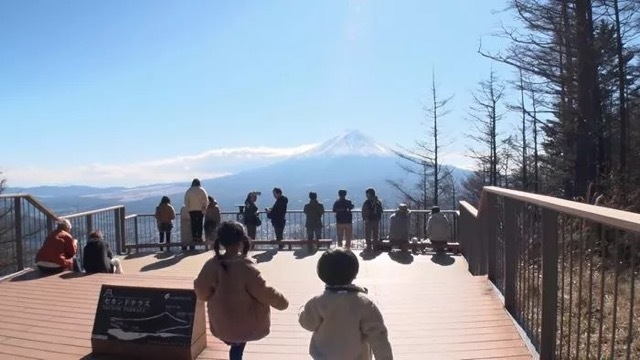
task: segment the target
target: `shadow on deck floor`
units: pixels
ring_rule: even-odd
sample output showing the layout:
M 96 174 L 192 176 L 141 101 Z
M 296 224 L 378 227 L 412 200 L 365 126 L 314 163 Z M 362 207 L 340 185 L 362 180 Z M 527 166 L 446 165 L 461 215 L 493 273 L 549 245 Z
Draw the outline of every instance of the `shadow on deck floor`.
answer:
M 355 283 L 369 288 L 369 295 L 379 306 L 385 318 L 396 359 L 475 359 L 486 358 L 531 359 L 531 355 L 503 307 L 484 277 L 472 277 L 466 269 L 467 265 L 462 257 L 434 258 L 430 255 L 404 255 L 383 253 L 373 257 L 360 255 L 360 273 Z M 63 359 L 79 359 L 91 354 L 90 336 L 99 288 L 102 283 L 123 284 L 148 284 L 189 288 L 202 265 L 213 254 L 209 252 L 196 254 L 163 253 L 134 256 L 122 259 L 126 275 L 98 275 L 65 279 L 58 275 L 40 279 L 6 282 L 0 284 L 0 358 Z M 307 359 L 310 334 L 297 325 L 297 313 L 307 300 L 323 290 L 323 285 L 316 276 L 315 267 L 321 252 L 310 254 L 287 251 L 266 253 L 259 251 L 250 255 L 264 260 L 258 265 L 267 281 L 286 295 L 290 301 L 290 308 L 284 312 L 272 311 L 272 332 L 266 339 L 248 344 L 245 359 L 282 360 Z M 227 359 L 226 347 L 210 335 L 208 348 L 198 359 Z

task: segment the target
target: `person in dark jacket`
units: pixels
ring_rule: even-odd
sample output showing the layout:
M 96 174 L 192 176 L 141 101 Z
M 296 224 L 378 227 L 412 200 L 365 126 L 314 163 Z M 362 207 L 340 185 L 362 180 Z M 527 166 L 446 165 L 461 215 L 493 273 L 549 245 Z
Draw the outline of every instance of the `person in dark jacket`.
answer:
M 346 198 L 347 194 L 347 190 L 339 190 L 338 193 L 339 198 L 334 202 L 333 211 L 336 215 L 336 225 L 338 246 L 342 246 L 344 238 L 345 241 L 345 248 L 350 249 L 353 234 L 352 221 L 353 217 L 352 212 L 354 206 L 350 199 Z
M 245 206 L 243 214 L 243 222 L 247 229 L 248 236 L 251 240 L 255 240 L 256 236 L 257 227 L 261 225 L 258 208 L 256 204 L 258 194 L 255 192 L 249 192 L 246 198 L 245 202 Z
M 103 238 L 103 233 L 99 230 L 90 233 L 86 244 L 83 251 L 83 265 L 84 269 L 87 274 L 102 273 L 123 273 L 119 259 L 113 257 L 113 255 L 108 245 Z
M 309 241 L 316 240 L 320 240 L 323 225 L 322 222 L 322 218 L 325 212 L 323 204 L 319 203 L 317 199 L 317 193 L 313 192 L 309 192 L 309 202 L 305 205 L 303 210 L 306 216 L 306 221 L 305 225 L 307 232 L 307 237 Z
M 371 251 L 373 242 L 378 243 L 379 241 L 379 227 L 383 212 L 383 207 L 376 194 L 374 188 L 368 188 L 365 193 L 367 200 L 363 203 L 362 210 L 362 214 L 365 230 L 366 249 Z
M 283 241 L 283 234 L 286 222 L 286 218 L 288 199 L 286 196 L 284 196 L 281 189 L 277 187 L 273 189 L 273 195 L 276 200 L 272 208 L 266 209 L 267 213 L 267 217 L 270 219 L 275 232 L 276 237 L 276 241 Z M 282 248 L 282 245 L 279 246 Z

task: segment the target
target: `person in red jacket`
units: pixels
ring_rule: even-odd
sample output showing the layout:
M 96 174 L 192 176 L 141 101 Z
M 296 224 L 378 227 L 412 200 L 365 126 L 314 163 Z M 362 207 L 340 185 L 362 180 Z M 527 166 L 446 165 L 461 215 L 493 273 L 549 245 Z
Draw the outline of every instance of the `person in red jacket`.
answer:
M 71 224 L 69 220 L 65 219 L 60 219 L 55 230 L 47 236 L 43 244 L 36 255 L 36 264 L 39 270 L 44 273 L 58 273 L 67 270 L 72 270 L 75 272 L 80 272 L 79 266 L 75 257 L 77 253 L 77 240 L 70 234 Z

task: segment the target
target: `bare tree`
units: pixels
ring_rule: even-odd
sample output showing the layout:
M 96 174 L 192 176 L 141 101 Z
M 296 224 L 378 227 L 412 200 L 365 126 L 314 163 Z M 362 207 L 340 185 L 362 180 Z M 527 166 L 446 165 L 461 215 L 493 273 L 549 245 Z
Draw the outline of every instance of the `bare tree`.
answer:
M 429 104 L 424 106 L 425 121 L 426 133 L 424 139 L 417 139 L 412 149 L 401 147 L 394 151 L 401 160 L 400 166 L 404 171 L 418 179 L 417 184 L 407 187 L 404 181 L 392 180 L 387 180 L 402 196 L 412 202 L 414 207 L 425 208 L 429 205 L 439 205 L 440 197 L 450 192 L 452 188 L 444 181 L 452 176 L 451 169 L 441 164 L 440 159 L 444 147 L 440 132 L 439 120 L 451 112 L 446 108 L 453 95 L 443 99 L 439 97 L 434 74 L 432 74 L 431 94 Z
M 520 93 L 521 127 L 521 138 L 522 146 L 521 144 L 522 158 L 521 162 L 522 182 L 522 189 L 527 191 L 528 187 L 528 178 L 527 155 L 528 142 L 527 135 L 527 109 L 525 103 L 525 90 L 524 77 L 522 69 L 519 69 L 519 89 Z
M 471 157 L 477 160 L 480 168 L 488 170 L 488 175 L 487 184 L 493 186 L 499 186 L 499 153 L 498 148 L 500 142 L 498 138 L 497 124 L 501 121 L 504 115 L 500 107 L 504 96 L 505 86 L 496 76 L 492 68 L 487 79 L 480 82 L 479 87 L 473 94 L 474 103 L 471 108 L 470 116 L 474 126 L 474 132 L 466 135 L 480 146 L 477 148 L 469 148 Z

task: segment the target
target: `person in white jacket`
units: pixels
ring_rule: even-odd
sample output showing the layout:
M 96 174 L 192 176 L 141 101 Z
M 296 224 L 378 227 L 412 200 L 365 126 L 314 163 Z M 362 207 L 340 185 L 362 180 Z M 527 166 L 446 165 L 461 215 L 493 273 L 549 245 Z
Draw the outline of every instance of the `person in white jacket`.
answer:
M 358 274 L 359 266 L 357 257 L 349 250 L 336 248 L 326 251 L 320 258 L 317 265 L 317 272 L 320 279 L 326 284 L 325 291 L 307 302 L 299 315 L 299 323 L 304 329 L 313 332 L 309 349 L 309 353 L 313 359 L 333 359 L 370 360 L 373 352 L 376 360 L 393 360 L 392 350 L 388 337 L 388 332 L 381 313 L 377 306 L 366 295 L 367 289 L 351 284 Z
M 203 242 L 203 226 L 204 216 L 208 203 L 208 195 L 205 189 L 201 187 L 201 182 L 197 178 L 192 181 L 191 187 L 186 192 L 184 198 L 184 205 L 189 214 L 191 222 L 191 233 L 193 242 Z
M 431 211 L 431 215 L 428 220 L 426 234 L 433 246 L 435 251 L 443 251 L 447 244 L 450 239 L 451 233 L 450 226 L 448 220 L 445 215 L 440 212 L 440 207 L 434 206 Z

